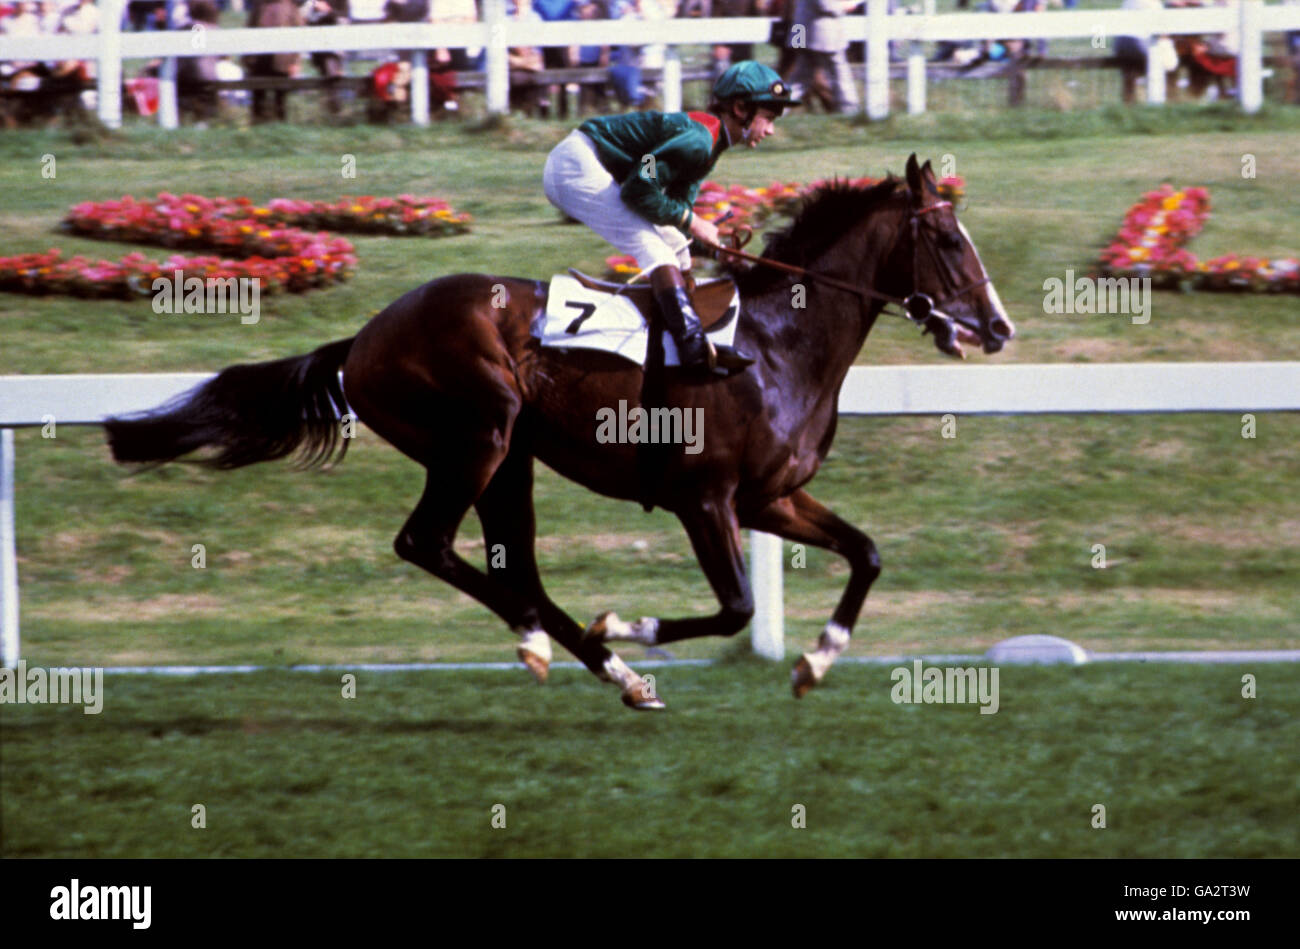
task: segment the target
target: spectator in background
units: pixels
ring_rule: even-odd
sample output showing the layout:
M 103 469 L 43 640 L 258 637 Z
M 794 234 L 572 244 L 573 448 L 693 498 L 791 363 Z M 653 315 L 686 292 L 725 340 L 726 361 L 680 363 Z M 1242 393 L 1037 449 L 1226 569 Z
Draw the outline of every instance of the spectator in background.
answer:
M 576 19 L 576 0 L 534 0 L 533 7 L 545 22 L 554 22 Z M 544 115 L 557 114 L 562 117 L 567 116 L 568 108 L 563 86 L 550 85 L 539 103 Z M 568 47 L 542 47 L 543 63 L 545 69 L 562 69 L 569 68 L 571 64 Z
M 100 18 L 99 11 L 94 0 L 79 0 L 78 4 L 66 8 L 61 14 L 59 30 L 61 32 L 80 35 L 98 33 Z
M 41 34 L 53 34 L 58 32 L 61 15 L 56 0 L 40 0 L 38 14 Z
M 95 0 L 82 0 L 75 6 L 66 8 L 62 13 L 59 23 L 58 32 L 79 35 L 93 34 L 98 32 L 100 19 Z M 93 60 L 74 61 L 57 62 L 52 71 L 53 78 L 58 81 L 78 82 L 92 79 L 96 76 L 95 64 Z M 87 92 L 82 102 L 88 102 L 91 94 Z
M 647 96 L 642 84 L 642 47 L 627 45 L 610 47 L 608 73 L 609 81 L 619 105 L 624 108 L 641 108 L 646 101 Z M 614 0 L 610 7 L 610 19 L 628 20 L 626 31 L 633 34 L 637 29 L 631 21 L 642 19 L 637 0 Z
M 1286 34 L 1287 43 L 1292 71 L 1289 83 L 1290 96 L 1288 98 L 1294 104 L 1300 105 L 1300 31 L 1294 31 Z M 1300 0 L 1286 0 L 1287 5 L 1295 5 L 1300 4 Z
M 536 47 L 510 47 L 507 52 L 510 88 L 510 106 L 512 110 L 519 109 L 531 117 L 537 113 L 539 99 L 539 90 L 534 77 L 543 67 L 542 51 Z M 516 0 L 507 14 L 516 21 L 526 23 L 541 23 L 541 18 L 533 8 L 531 0 Z
M 176 73 L 178 106 L 181 111 L 192 113 L 198 122 L 204 122 L 216 116 L 218 109 L 218 94 L 216 89 L 199 89 L 201 83 L 216 81 L 218 56 L 213 55 L 179 57 L 176 62 Z M 192 26 L 197 24 L 206 30 L 218 28 L 219 12 L 213 0 L 191 0 L 188 11 Z
M 570 51 L 571 60 L 577 68 L 597 68 L 609 66 L 609 47 L 595 46 L 579 46 Z M 599 108 L 608 99 L 604 87 L 585 85 L 580 87 L 579 111 L 584 112 L 590 109 Z M 608 19 L 608 10 L 602 0 L 578 0 L 575 19 L 584 20 Z
M 658 21 L 673 18 L 674 12 L 670 0 L 636 0 L 636 8 L 640 19 L 647 21 Z M 640 69 L 662 69 L 665 63 L 667 46 L 661 42 L 640 47 Z M 647 96 L 656 96 L 660 99 L 658 84 L 646 88 Z
M 41 33 L 41 20 L 38 14 L 38 6 L 35 0 L 24 0 L 11 9 L 10 15 L 0 18 L 0 33 L 9 36 L 21 37 L 26 36 L 35 36 Z
M 712 80 L 716 81 L 733 62 L 753 59 L 754 44 L 746 43 L 738 44 L 720 44 L 712 47 Z M 767 0 L 713 0 L 711 16 L 720 18 L 733 17 L 759 17 L 766 14 Z
M 1124 103 L 1135 102 L 1138 80 L 1146 74 L 1149 43 L 1148 36 L 1116 36 L 1114 50 L 1115 56 L 1120 60 Z M 1163 10 L 1162 0 L 1123 0 L 1119 9 L 1130 10 Z
M 33 37 L 42 34 L 41 19 L 38 13 L 38 4 L 32 0 L 26 0 L 17 5 L 10 16 L 0 19 L 0 34 L 11 37 Z M 16 88 L 33 89 L 39 86 L 41 74 L 45 72 L 43 64 L 35 61 L 15 61 L 0 61 L 0 77 L 7 85 L 12 82 Z
M 795 9 L 795 0 L 769 0 L 768 12 L 774 19 L 769 38 L 769 45 L 774 46 L 780 51 L 776 70 L 787 82 L 797 63 L 799 50 L 790 45 L 790 35 Z
M 8 16 L 0 17 L 0 32 L 7 36 L 22 37 L 40 35 L 43 31 L 38 5 L 34 0 L 23 0 L 12 8 Z
M 787 44 L 795 51 L 794 65 L 789 80 L 796 98 L 800 97 L 800 87 L 804 85 L 806 95 L 819 101 L 825 111 L 846 114 L 855 112 L 859 102 L 846 55 L 847 41 L 842 18 L 856 0 L 795 0 L 794 12 Z
M 434 109 L 455 113 L 459 108 L 455 72 L 470 70 L 473 58 L 478 56 L 479 50 L 451 49 L 433 50 L 429 64 L 430 84 L 430 104 Z M 477 22 L 477 10 L 474 0 L 431 0 L 430 22 L 434 24 L 461 24 Z
M 126 6 L 128 22 L 131 30 L 138 31 L 155 30 L 163 28 L 166 15 L 166 0 L 128 0 Z
M 302 14 L 291 0 L 265 0 L 253 7 L 248 22 L 250 28 L 300 27 L 304 25 Z M 274 53 L 246 56 L 245 63 L 249 77 L 278 78 L 282 79 L 296 77 L 300 70 L 300 55 L 296 53 Z M 253 94 L 253 122 L 276 121 L 287 121 L 287 89 L 254 89 Z
M 330 26 L 349 23 L 348 0 L 307 0 L 300 6 L 300 12 L 307 26 Z M 311 53 L 311 64 L 322 78 L 341 78 L 344 73 L 343 54 L 336 52 L 319 51 Z M 326 106 L 331 115 L 338 115 L 342 109 L 338 85 L 331 85 L 326 92 Z
M 430 0 L 386 0 L 383 7 L 384 15 L 384 22 L 409 23 L 427 22 L 430 15 Z
M 475 0 L 430 0 L 431 10 L 429 21 L 434 24 L 472 24 L 478 21 L 478 12 Z M 481 49 L 459 49 L 438 50 L 438 62 L 449 62 L 453 70 L 460 71 L 468 71 L 474 67 L 474 62 L 481 53 Z

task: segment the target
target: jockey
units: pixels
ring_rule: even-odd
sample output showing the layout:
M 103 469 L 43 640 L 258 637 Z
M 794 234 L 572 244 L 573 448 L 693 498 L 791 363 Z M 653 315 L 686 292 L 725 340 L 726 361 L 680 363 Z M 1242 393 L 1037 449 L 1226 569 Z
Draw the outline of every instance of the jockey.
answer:
M 544 190 L 550 202 L 571 217 L 587 225 L 621 251 L 634 257 L 643 273 L 649 271 L 652 290 L 666 327 L 673 334 L 683 368 L 726 375 L 749 366 L 754 359 L 728 347 L 714 348 L 705 335 L 682 276 L 691 266 L 689 234 L 707 248 L 719 244 L 718 227 L 691 211 L 701 184 L 727 146 L 742 142 L 753 148 L 774 131 L 774 122 L 788 106 L 798 105 L 776 71 L 748 59 L 730 66 L 714 84 L 708 112 L 673 113 L 641 112 L 588 119 L 551 151 L 544 168 Z

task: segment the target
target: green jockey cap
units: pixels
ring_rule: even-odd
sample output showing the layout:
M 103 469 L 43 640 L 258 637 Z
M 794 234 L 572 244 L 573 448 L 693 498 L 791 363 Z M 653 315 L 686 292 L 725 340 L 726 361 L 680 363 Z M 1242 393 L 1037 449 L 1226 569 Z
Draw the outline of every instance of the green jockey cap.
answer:
M 799 101 L 791 98 L 791 90 L 776 71 L 755 61 L 744 60 L 731 65 L 713 85 L 713 96 L 716 101 L 723 102 L 734 99 L 738 99 L 771 109 L 780 116 L 785 107 L 800 105 Z

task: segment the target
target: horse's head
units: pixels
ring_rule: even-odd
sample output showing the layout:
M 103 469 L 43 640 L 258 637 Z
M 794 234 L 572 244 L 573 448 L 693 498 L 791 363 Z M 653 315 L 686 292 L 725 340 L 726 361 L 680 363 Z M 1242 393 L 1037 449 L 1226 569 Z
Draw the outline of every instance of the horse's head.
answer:
M 908 158 L 906 170 L 906 210 L 903 225 L 882 275 L 887 286 L 881 288 L 904 299 L 904 307 L 910 319 L 934 333 L 937 347 L 949 355 L 965 358 L 960 343 L 982 346 L 986 353 L 997 352 L 1014 337 L 1014 328 L 966 229 L 959 223 L 951 203 L 941 197 L 929 161 L 919 167 L 915 153 Z
M 829 288 L 826 297 L 847 306 L 857 295 L 859 312 L 877 313 L 881 304 L 901 305 L 910 319 L 935 334 L 936 345 L 947 354 L 962 357 L 961 343 L 980 345 L 988 353 L 999 351 L 1014 335 L 1014 328 L 965 229 L 958 223 L 952 205 L 941 197 L 929 163 L 919 167 L 914 154 L 908 159 L 906 179 L 891 176 L 865 189 L 848 182 L 831 182 L 809 196 L 788 228 L 768 236 L 760 265 L 739 276 L 742 296 L 758 296 L 778 288 L 783 293 L 793 287 L 803 293 L 803 281 L 794 284 L 792 274 Z M 803 310 L 777 311 L 795 314 L 796 322 L 807 322 Z M 823 305 L 818 309 L 834 322 L 839 318 Z M 871 321 L 864 323 L 859 345 L 870 328 Z

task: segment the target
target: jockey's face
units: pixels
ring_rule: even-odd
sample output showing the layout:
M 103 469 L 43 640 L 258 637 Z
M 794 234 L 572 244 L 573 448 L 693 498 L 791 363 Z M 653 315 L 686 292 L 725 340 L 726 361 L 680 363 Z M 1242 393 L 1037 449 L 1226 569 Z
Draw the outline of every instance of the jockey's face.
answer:
M 757 111 L 754 118 L 744 130 L 744 140 L 748 147 L 756 148 L 763 139 L 775 133 L 774 122 L 779 114 L 772 110 L 760 107 Z

